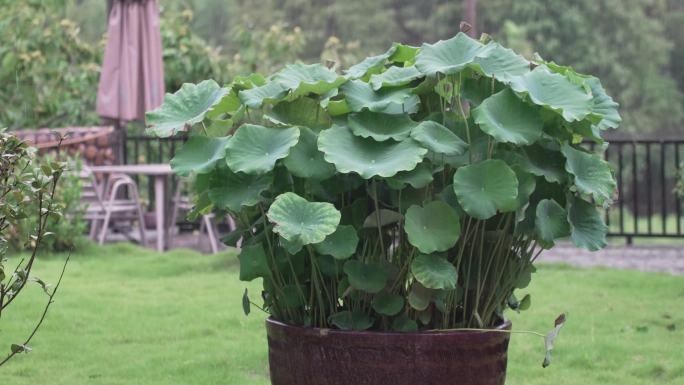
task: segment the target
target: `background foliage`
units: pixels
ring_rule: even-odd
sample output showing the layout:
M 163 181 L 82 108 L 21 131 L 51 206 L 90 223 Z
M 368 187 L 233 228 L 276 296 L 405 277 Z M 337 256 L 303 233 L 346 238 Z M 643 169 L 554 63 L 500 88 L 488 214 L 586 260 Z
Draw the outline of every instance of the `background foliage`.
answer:
M 408 0 L 343 1 L 325 0 L 166 0 L 162 2 L 167 89 L 174 92 L 181 83 L 211 78 L 221 81 L 256 71 L 269 73 L 281 64 L 298 58 L 305 61 L 334 60 L 344 69 L 361 57 L 382 52 L 389 40 L 415 44 L 424 41 L 434 41 L 454 35 L 463 16 L 461 1 L 431 0 L 416 2 Z M 580 71 L 597 74 L 609 92 L 620 102 L 626 130 L 644 132 L 678 129 L 684 115 L 682 106 L 684 85 L 684 4 L 678 0 L 578 0 L 571 3 L 561 0 L 478 0 L 478 31 L 486 32 L 530 58 L 533 45 L 545 59 L 571 64 Z M 16 36 L 16 44 L 0 46 L 0 79 L 6 86 L 0 90 L 0 99 L 7 108 L 0 112 L 0 125 L 19 127 L 85 125 L 98 121 L 92 111 L 97 85 L 97 68 L 102 47 L 102 37 L 106 29 L 104 1 L 68 0 L 33 0 L 22 2 L 1 0 L 0 31 L 5 36 Z M 66 17 L 75 23 L 62 22 Z

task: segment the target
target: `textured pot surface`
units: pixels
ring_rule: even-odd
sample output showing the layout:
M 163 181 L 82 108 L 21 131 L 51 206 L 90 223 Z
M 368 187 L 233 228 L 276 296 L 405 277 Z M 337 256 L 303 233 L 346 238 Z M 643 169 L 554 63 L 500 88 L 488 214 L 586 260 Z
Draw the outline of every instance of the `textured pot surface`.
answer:
M 269 359 L 272 385 L 500 385 L 504 385 L 510 333 L 470 331 L 444 331 L 413 333 L 362 332 L 309 328 L 291 326 L 270 319 L 266 321 L 269 348 Z M 512 325 L 508 321 L 498 328 L 509 330 Z

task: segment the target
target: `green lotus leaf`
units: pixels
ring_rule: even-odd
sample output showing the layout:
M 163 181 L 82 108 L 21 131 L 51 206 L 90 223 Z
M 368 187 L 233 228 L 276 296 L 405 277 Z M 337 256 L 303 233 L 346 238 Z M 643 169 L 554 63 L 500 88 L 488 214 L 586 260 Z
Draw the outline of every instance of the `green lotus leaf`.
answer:
M 403 171 L 386 180 L 390 188 L 398 190 L 403 188 L 407 184 L 414 188 L 419 189 L 424 187 L 433 181 L 432 169 L 428 163 L 424 162 L 419 164 L 412 171 Z
M 378 227 L 379 222 L 381 227 L 382 227 L 396 223 L 403 219 L 403 216 L 398 212 L 386 209 L 379 209 L 378 211 L 374 211 L 369 215 L 365 219 L 362 226 L 364 228 L 374 228 Z
M 399 171 L 408 171 L 413 169 L 420 163 L 427 152 L 424 148 L 420 147 L 416 141 L 409 139 L 400 142 L 390 141 L 378 142 L 372 139 L 354 136 L 347 127 L 335 127 L 323 131 L 319 134 L 318 147 L 323 153 L 326 161 L 335 165 L 337 170 L 342 173 L 348 173 L 355 172 L 365 179 L 369 179 L 374 176 L 389 177 L 396 175 Z
M 169 163 L 174 172 L 180 175 L 186 175 L 191 172 L 202 173 L 206 173 L 212 170 L 220 160 L 224 159 L 226 155 L 226 145 L 230 137 L 211 138 L 204 136 L 191 136 L 176 153 L 174 157 Z
M 417 322 L 413 320 L 404 315 L 402 315 L 393 319 L 392 324 L 392 330 L 398 332 L 414 332 L 418 331 L 418 327 Z
M 416 56 L 416 66 L 424 75 L 433 76 L 438 73 L 447 75 L 457 73 L 465 68 L 472 63 L 477 56 L 483 52 L 484 45 L 463 33 L 459 33 L 454 37 L 447 40 L 441 40 L 434 44 L 423 44 L 420 51 Z
M 535 175 L 544 177 L 548 182 L 554 183 L 564 183 L 566 179 L 565 160 L 563 156 L 557 151 L 548 150 L 541 146 L 535 145 L 523 148 L 523 153 L 519 159 L 521 168 L 525 171 Z
M 240 268 L 239 279 L 242 281 L 251 281 L 259 277 L 266 278 L 271 277 L 271 271 L 268 263 L 267 256 L 262 245 L 260 244 L 256 244 L 243 247 L 238 257 L 240 264 Z
M 405 231 L 408 236 L 409 243 L 417 248 L 422 252 L 427 254 L 439 251 L 446 251 L 455 245 L 459 238 L 460 232 L 460 221 L 457 212 L 449 205 L 441 201 L 433 201 L 422 207 L 415 205 L 411 206 L 407 211 L 405 217 Z
M 343 269 L 349 280 L 349 284 L 355 289 L 370 293 L 378 293 L 385 287 L 388 279 L 388 272 L 382 265 L 375 263 L 364 263 L 357 260 L 349 260 L 344 265 Z
M 398 43 L 394 43 L 392 47 L 393 52 L 388 59 L 390 62 L 399 63 L 413 62 L 416 56 L 420 49 L 419 47 L 410 46 Z
M 424 311 L 430 304 L 432 300 L 433 296 L 433 290 L 428 289 L 418 282 L 414 282 L 409 292 L 408 298 L 408 302 L 410 306 L 414 309 L 418 311 Z
M 374 323 L 373 319 L 367 314 L 363 312 L 341 311 L 330 316 L 330 323 L 342 330 L 352 330 L 361 331 L 369 329 Z
M 148 127 L 147 132 L 158 137 L 169 137 L 184 129 L 186 125 L 191 126 L 200 122 L 204 119 L 206 114 L 230 91 L 226 88 L 221 88 L 214 80 L 206 80 L 197 84 L 185 83 L 181 87 L 176 93 L 172 94 L 166 93 L 163 104 L 158 108 L 152 111 L 146 113 L 145 119 Z
M 622 120 L 618 111 L 619 106 L 606 92 L 598 78 L 594 77 L 590 77 L 586 82 L 593 94 L 592 105 L 592 112 L 601 116 L 602 120 L 597 125 L 598 130 L 604 130 L 610 128 L 617 128 L 620 124 Z
M 326 237 L 324 241 L 314 245 L 315 250 L 320 254 L 328 255 L 341 260 L 351 257 L 356 251 L 359 240 L 356 230 L 353 226 L 347 225 L 339 225 L 335 231 Z
M 534 175 L 524 171 L 519 166 L 514 166 L 513 169 L 516 174 L 516 178 L 518 179 L 518 187 L 517 204 L 518 208 L 516 211 L 516 222 L 524 221 L 526 210 L 529 204 L 530 197 L 535 190 L 536 186 L 536 179 Z
M 401 88 L 383 89 L 375 92 L 369 84 L 358 80 L 352 80 L 341 86 L 341 90 L 344 92 L 347 103 L 351 111 L 358 112 L 367 109 L 374 112 L 379 112 L 389 114 L 409 114 L 417 112 L 420 101 L 419 97 L 413 94 L 410 89 Z
M 382 315 L 389 316 L 394 316 L 398 314 L 403 309 L 405 302 L 404 297 L 396 294 L 382 292 L 375 295 L 373 299 L 372 306 L 374 310 L 378 313 Z
M 566 77 L 560 74 L 550 72 L 545 66 L 540 66 L 524 75 L 513 78 L 510 85 L 513 90 L 524 95 L 528 95 L 531 101 L 535 104 L 549 108 L 561 114 L 564 119 L 569 122 L 582 120 L 592 112 L 592 98 L 582 87 L 572 82 Z
M 268 220 L 274 224 L 273 231 L 285 239 L 292 242 L 299 241 L 304 245 L 313 244 L 321 242 L 329 235 L 335 232 L 340 221 L 341 214 L 332 204 L 320 202 L 310 202 L 294 193 L 288 192 L 278 196 L 271 205 L 267 213 Z
M 283 305 L 289 308 L 296 308 L 306 305 L 305 299 L 302 295 L 301 288 L 293 284 L 281 286 L 280 291 L 276 291 L 276 296 L 278 303 Z
M 327 110 L 330 115 L 334 117 L 347 114 L 352 112 L 345 98 L 341 100 L 333 100 L 328 103 Z
M 536 210 L 535 227 L 540 239 L 545 243 L 552 247 L 554 240 L 569 236 L 571 232 L 567 211 L 553 199 L 545 199 L 538 202 Z
M 489 43 L 483 50 L 483 52 L 474 59 L 474 63 L 479 66 L 479 71 L 489 77 L 493 77 L 497 80 L 505 84 L 509 84 L 514 77 L 523 75 L 530 71 L 530 62 L 523 57 L 515 53 L 513 50 L 505 48 L 497 43 Z
M 579 198 L 573 197 L 568 203 L 568 218 L 571 228 L 571 238 L 574 245 L 583 248 L 593 251 L 599 250 L 606 246 L 606 237 L 608 229 L 599 211 L 591 204 Z
M 222 97 L 218 103 L 214 105 L 212 109 L 207 112 L 206 117 L 210 119 L 215 119 L 219 117 L 223 114 L 235 115 L 242 106 L 241 102 L 238 96 L 238 91 L 234 88 L 230 88 L 226 94 Z
M 240 91 L 238 94 L 239 98 L 243 104 L 250 108 L 255 109 L 261 108 L 265 104 L 278 102 L 287 96 L 288 88 L 279 82 L 271 81 L 264 85 L 257 87 Z
M 574 148 L 567 143 L 562 146 L 561 150 L 563 154 L 567 159 L 565 167 L 568 172 L 574 175 L 574 184 L 579 192 L 583 194 L 591 195 L 597 204 L 602 205 L 607 205 L 612 203 L 617 186 L 612 174 L 610 164 L 597 155 L 588 153 Z
M 481 130 L 493 137 L 497 142 L 510 143 L 518 145 L 530 145 L 541 137 L 543 125 L 542 119 L 536 108 L 522 101 L 509 89 L 505 89 L 486 99 L 477 107 L 472 110 L 475 121 L 479 126 Z
M 436 122 L 426 120 L 417 125 L 411 132 L 410 136 L 432 152 L 449 156 L 456 156 L 464 154 L 467 148 L 467 143 L 460 138 L 446 127 Z
M 294 255 L 300 252 L 302 249 L 304 245 L 300 239 L 298 238 L 294 239 L 291 241 L 286 239 L 282 237 L 278 237 L 280 246 L 286 250 L 290 255 Z
M 368 57 L 359 63 L 355 64 L 345 71 L 345 76 L 349 79 L 358 79 L 364 77 L 369 73 L 371 74 L 380 72 L 389 58 L 394 54 L 398 47 L 393 46 L 386 52 L 380 55 Z
M 333 124 L 330 116 L 325 110 L 321 108 L 316 100 L 306 97 L 302 97 L 291 101 L 283 101 L 274 106 L 270 113 L 266 117 L 275 123 L 290 126 L 303 126 L 318 130 L 328 128 Z
M 377 141 L 383 141 L 393 139 L 397 141 L 401 141 L 407 138 L 412 130 L 417 124 L 406 114 L 384 114 L 366 110 L 355 113 L 349 115 L 347 124 L 349 128 L 354 135 L 366 138 L 370 137 Z
M 298 143 L 291 149 L 289 155 L 282 161 L 286 168 L 295 176 L 315 180 L 323 180 L 335 175 L 335 166 L 325 161 L 323 153 L 318 150 L 317 144 L 318 136 L 314 131 L 306 127 L 299 127 L 300 135 Z
M 457 276 L 457 272 L 453 264 L 449 262 L 443 257 L 435 255 L 427 255 L 423 254 L 416 257 L 411 264 L 411 272 L 417 281 L 421 283 L 425 287 L 429 289 L 445 289 L 450 290 L 456 288 Z
M 306 65 L 307 64 L 298 63 L 288 65 L 273 76 L 272 80 L 279 83 L 292 91 L 292 97 L 303 96 L 312 93 L 318 95 L 322 95 L 339 86 L 345 81 L 344 77 L 339 76 L 333 71 L 319 63 Z
M 378 90 L 385 87 L 394 87 L 406 85 L 424 76 L 415 66 L 405 67 L 392 66 L 384 72 L 372 75 L 369 82 L 373 90 Z
M 496 159 L 490 159 L 472 165 L 464 166 L 458 169 L 454 175 L 454 190 L 459 202 L 466 213 L 478 219 L 487 219 L 495 215 L 498 211 L 505 212 L 517 209 L 518 181 L 514 172 L 504 161 Z
M 274 177 L 270 174 L 256 175 L 252 175 L 241 173 L 235 173 L 225 166 L 215 171 L 210 175 L 208 192 L 210 201 L 217 207 L 237 212 L 244 206 L 248 207 L 256 205 L 261 199 L 261 194 L 271 186 Z
M 242 172 L 250 174 L 262 174 L 273 170 L 277 160 L 285 158 L 297 143 L 300 135 L 299 129 L 295 127 L 287 128 L 272 128 L 249 124 L 243 124 L 236 132 L 226 146 L 227 151 L 226 160 L 229 167 L 235 172 Z

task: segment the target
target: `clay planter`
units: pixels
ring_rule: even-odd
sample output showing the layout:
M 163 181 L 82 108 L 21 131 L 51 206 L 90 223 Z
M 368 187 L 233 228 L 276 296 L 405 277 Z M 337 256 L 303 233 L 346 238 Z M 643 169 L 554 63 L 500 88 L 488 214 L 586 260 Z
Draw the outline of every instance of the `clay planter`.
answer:
M 309 328 L 291 326 L 269 319 L 266 323 L 268 338 L 271 385 L 504 385 L 510 333 L 469 331 L 444 331 L 411 333 L 375 332 L 362 332 Z M 496 329 L 510 330 L 511 325 L 508 321 Z

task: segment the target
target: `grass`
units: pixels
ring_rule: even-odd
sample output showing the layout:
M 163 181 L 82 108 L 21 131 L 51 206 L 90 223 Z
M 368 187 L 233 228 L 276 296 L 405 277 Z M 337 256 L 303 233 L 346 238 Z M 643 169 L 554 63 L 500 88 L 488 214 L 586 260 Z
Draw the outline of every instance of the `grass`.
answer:
M 237 279 L 237 263 L 233 252 L 208 256 L 185 250 L 177 250 L 161 255 L 126 244 L 118 244 L 101 248 L 89 247 L 72 258 L 61 291 L 44 325 L 32 344 L 34 352 L 19 357 L 0 368 L 0 384 L 103 385 L 195 385 L 247 385 L 268 384 L 267 349 L 263 325 L 264 315 L 257 311 L 245 318 L 240 303 L 244 284 Z M 532 309 L 522 314 L 510 314 L 516 330 L 548 331 L 559 312 L 568 311 L 569 319 L 557 342 L 552 366 L 542 370 L 543 341 L 538 337 L 516 333 L 511 339 L 508 385 L 684 384 L 684 278 L 671 275 L 602 269 L 585 270 L 561 265 L 541 265 L 531 287 L 524 291 L 532 294 Z M 37 286 L 27 291 L 3 317 L 0 326 L 0 349 L 7 350 L 27 333 L 39 314 L 44 296 Z M 58 274 L 63 258 L 57 256 L 40 260 L 36 272 L 51 282 Z M 247 284 L 254 297 L 260 291 L 257 283 Z

